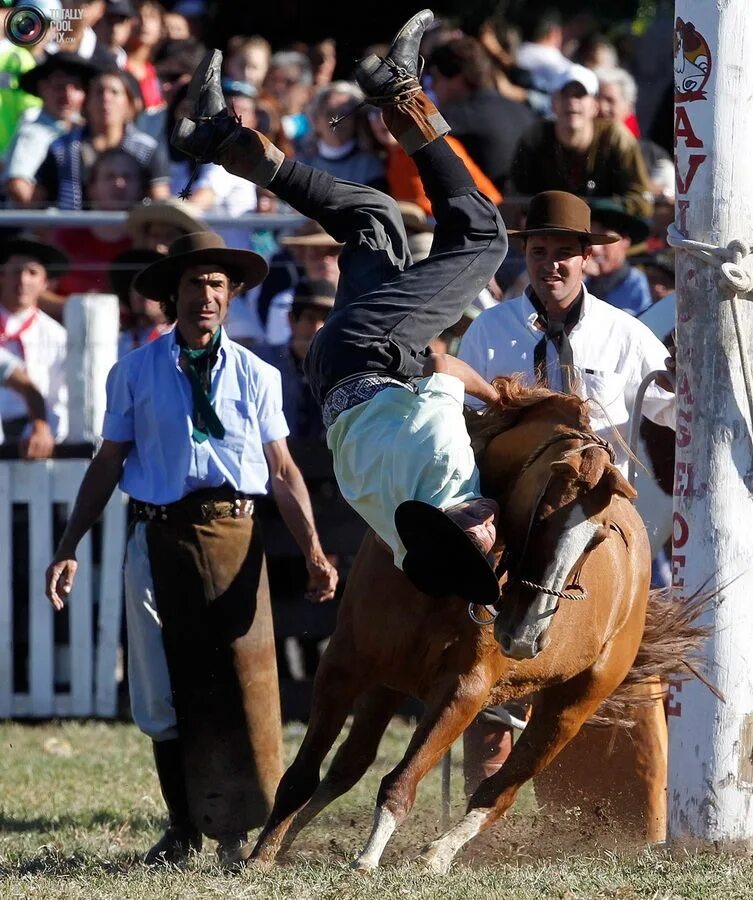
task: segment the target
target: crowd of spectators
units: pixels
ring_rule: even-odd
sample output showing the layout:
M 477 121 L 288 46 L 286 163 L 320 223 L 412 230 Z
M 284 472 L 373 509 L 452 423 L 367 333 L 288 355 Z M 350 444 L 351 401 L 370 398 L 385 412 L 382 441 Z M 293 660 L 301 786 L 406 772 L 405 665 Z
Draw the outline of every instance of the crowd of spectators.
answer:
M 57 374 L 40 372 L 40 346 L 56 337 L 67 297 L 80 292 L 113 292 L 120 300 L 122 335 L 118 352 L 124 353 L 161 334 L 168 327 L 158 304 L 132 290 L 132 276 L 180 235 L 207 228 L 203 217 L 222 216 L 228 223 L 218 229 L 229 246 L 255 249 L 271 262 L 268 281 L 234 302 L 228 332 L 283 371 L 287 414 L 293 434 L 321 437 L 321 424 L 304 382 L 300 360 L 335 299 L 339 245 L 312 223 L 292 232 L 233 224 L 242 214 L 287 212 L 274 196 L 212 164 L 199 167 L 189 201 L 177 200 L 193 167 L 168 142 L 173 123 L 185 113 L 188 82 L 203 54 L 201 3 L 180 0 L 169 10 L 155 0 L 81 0 L 82 14 L 60 44 L 51 31 L 46 42 L 27 48 L 0 41 L 0 199 L 6 209 L 127 211 L 128 219 L 114 225 L 24 229 L 22 237 L 4 228 L 0 295 L 0 345 L 25 365 L 46 400 L 55 440 L 65 438 L 64 389 Z M 451 21 L 439 19 L 425 37 L 423 81 L 452 128 L 451 145 L 465 159 L 477 183 L 515 227 L 525 214 L 525 198 L 546 189 L 569 190 L 594 202 L 594 222 L 622 238 L 592 258 L 591 291 L 635 315 L 673 290 L 674 264 L 663 235 L 673 213 L 674 173 L 670 148 L 650 139 L 667 135 L 666 123 L 655 117 L 657 103 L 640 103 L 642 91 L 659 98 L 672 88 L 671 46 L 661 46 L 662 80 L 647 83 L 638 38 L 611 40 L 585 15 L 566 25 L 550 10 L 522 29 L 495 19 L 466 35 Z M 431 239 L 431 210 L 413 163 L 384 128 L 380 110 L 367 106 L 333 40 L 274 47 L 261 35 L 234 36 L 225 47 L 223 86 L 229 107 L 248 125 L 263 132 L 286 153 L 342 178 L 378 187 L 402 202 L 417 257 L 428 252 Z M 487 290 L 468 308 L 468 322 L 481 309 L 518 293 L 525 266 L 514 249 Z M 0 388 L 0 420 L 9 422 L 5 440 L 23 438 L 24 401 L 9 388 Z M 46 12 L 69 0 L 29 0 Z M 452 349 L 463 324 L 441 339 Z M 65 348 L 55 346 L 54 366 Z

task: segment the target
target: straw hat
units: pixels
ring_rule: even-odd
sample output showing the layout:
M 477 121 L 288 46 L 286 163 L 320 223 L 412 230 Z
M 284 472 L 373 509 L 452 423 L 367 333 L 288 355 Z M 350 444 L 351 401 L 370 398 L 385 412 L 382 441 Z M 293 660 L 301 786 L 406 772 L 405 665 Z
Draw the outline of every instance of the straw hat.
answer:
M 330 235 L 329 235 L 319 223 L 313 220 L 309 220 L 297 229 L 292 235 L 286 236 L 280 239 L 279 243 L 284 246 L 291 247 L 313 246 L 318 247 L 341 247 L 344 245 L 338 242 Z
M 180 237 L 171 244 L 167 256 L 153 263 L 137 275 L 133 283 L 136 290 L 144 296 L 167 303 L 175 292 L 182 272 L 189 267 L 209 263 L 215 265 L 234 279 L 241 281 L 243 292 L 260 283 L 268 274 L 268 266 L 263 257 L 252 251 L 227 248 L 221 236 L 213 232 L 205 231 Z
M 530 203 L 526 219 L 526 227 L 522 230 L 508 230 L 508 235 L 523 238 L 538 235 L 550 235 L 565 234 L 572 235 L 591 245 L 600 245 L 618 242 L 620 238 L 615 235 L 591 233 L 591 209 L 585 201 L 571 193 L 560 191 L 545 191 L 534 196 Z

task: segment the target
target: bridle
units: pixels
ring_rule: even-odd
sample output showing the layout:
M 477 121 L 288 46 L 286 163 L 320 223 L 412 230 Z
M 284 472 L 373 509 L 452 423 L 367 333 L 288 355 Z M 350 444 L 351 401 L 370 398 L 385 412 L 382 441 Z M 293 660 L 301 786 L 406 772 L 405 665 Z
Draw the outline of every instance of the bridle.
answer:
M 515 485 L 525 472 L 552 446 L 566 440 L 576 440 L 583 443 L 564 452 L 556 462 L 565 460 L 590 448 L 597 448 L 606 452 L 611 463 L 615 462 L 614 450 L 608 441 L 589 430 L 568 429 L 554 434 L 535 447 L 523 464 L 515 480 Z M 586 589 L 579 584 L 580 568 L 576 571 L 572 586 L 575 590 L 559 591 L 520 577 L 514 573 L 511 550 L 505 549 L 494 571 L 498 578 L 508 571 L 508 584 L 514 584 L 527 589 L 566 600 L 584 600 L 587 595 Z M 537 512 L 551 481 L 551 474 L 539 492 L 533 505 L 522 548 L 516 555 L 518 560 L 524 560 L 530 541 Z M 494 604 L 494 612 L 487 606 L 491 619 L 480 619 L 476 614 L 472 602 L 467 610 L 473 622 L 480 625 L 492 624 L 499 614 L 498 604 Z M 609 525 L 615 529 L 626 540 L 619 527 Z

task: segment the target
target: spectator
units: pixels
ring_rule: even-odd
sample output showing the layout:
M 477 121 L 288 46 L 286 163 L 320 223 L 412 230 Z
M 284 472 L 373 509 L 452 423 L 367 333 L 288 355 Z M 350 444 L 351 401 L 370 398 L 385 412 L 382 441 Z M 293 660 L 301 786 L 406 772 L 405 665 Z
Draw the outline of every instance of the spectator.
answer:
M 284 132 L 290 140 L 299 141 L 305 137 L 309 130 L 309 121 L 304 113 L 310 100 L 313 83 L 313 74 L 310 62 L 304 54 L 293 51 L 284 51 L 273 54 L 264 84 L 264 88 L 277 102 L 282 118 Z
M 104 14 L 94 27 L 98 43 L 111 54 L 119 68 L 125 68 L 127 62 L 126 45 L 132 33 L 136 11 L 131 0 L 106 0 Z
M 148 194 L 154 199 L 163 199 L 169 196 L 169 169 L 165 149 L 153 138 L 136 129 L 132 123 L 139 107 L 138 86 L 128 73 L 114 68 L 98 75 L 92 80 L 86 103 L 87 125 L 72 130 L 54 141 L 36 176 L 35 199 L 49 201 L 63 209 L 82 209 L 84 204 L 83 191 L 96 155 L 108 149 L 119 148 L 132 155 L 148 174 Z
M 604 34 L 592 33 L 584 38 L 579 47 L 576 61 L 587 68 L 598 71 L 605 71 L 617 68 L 619 64 L 618 54 L 613 44 Z
M 97 70 L 78 55 L 61 51 L 53 55 L 48 55 L 42 63 L 20 76 L 19 83 L 21 89 L 42 99 L 43 106 L 35 120 L 22 120 L 6 154 L 4 172 L 6 195 L 15 206 L 28 206 L 32 202 L 36 173 L 46 156 L 51 143 L 79 123 L 89 82 Z
M 169 41 L 184 41 L 192 39 L 191 30 L 189 22 L 185 15 L 179 12 L 173 10 L 169 10 L 164 13 L 163 19 L 165 38 Z
M 438 47 L 428 60 L 427 66 L 440 110 L 457 138 L 480 168 L 492 181 L 500 192 L 504 192 L 517 142 L 534 120 L 534 115 L 526 106 L 501 96 L 494 88 L 490 61 L 478 41 L 469 37 L 462 37 Z
M 31 380 L 21 360 L 3 347 L 0 347 L 0 388 L 6 388 L 17 394 L 26 405 L 30 426 L 29 434 L 19 441 L 19 456 L 23 459 L 43 459 L 52 456 L 54 445 L 54 439 L 47 418 L 44 398 Z M 1 419 L 0 421 L 0 445 L 5 442 Z
M 309 111 L 316 143 L 316 152 L 301 155 L 304 162 L 343 180 L 362 184 L 382 190 L 386 188 L 384 164 L 376 155 L 365 150 L 359 144 L 358 128 L 360 123 L 358 109 L 363 100 L 363 95 L 359 87 L 353 83 L 345 81 L 336 81 L 319 89 L 314 96 Z M 336 128 L 331 125 L 333 121 L 337 122 Z
M 68 228 L 57 230 L 54 243 L 67 254 L 72 264 L 68 272 L 59 279 L 58 291 L 64 298 L 72 293 L 109 292 L 107 271 L 113 258 L 131 247 L 131 241 L 125 224 L 91 228 Z M 104 211 L 127 210 L 144 198 L 147 187 L 146 173 L 135 158 L 120 148 L 111 148 L 98 155 L 91 169 L 89 181 L 86 187 L 86 198 L 90 208 Z
M 156 51 L 163 38 L 163 7 L 154 0 L 136 0 L 136 19 L 127 45 L 128 59 L 126 68 L 137 79 L 143 100 L 145 110 L 148 114 L 165 107 L 165 103 L 161 91 L 160 80 L 153 62 Z
M 206 52 L 204 46 L 192 38 L 184 40 L 167 40 L 162 43 L 156 55 L 155 68 L 160 81 L 160 89 L 165 103 L 168 108 L 172 105 L 174 97 L 178 89 L 188 84 L 192 75 Z
M 620 68 L 596 70 L 599 81 L 599 115 L 606 120 L 622 123 L 639 141 L 654 196 L 673 196 L 675 179 L 674 162 L 668 153 L 660 146 L 648 139 L 640 139 L 640 130 L 635 112 L 637 93 L 636 82 L 630 73 Z
M 368 121 L 375 139 L 386 155 L 385 171 L 388 194 L 399 201 L 406 201 L 417 204 L 427 215 L 432 213 L 431 204 L 426 195 L 415 163 L 394 138 L 385 125 L 381 111 L 376 109 L 369 112 Z M 491 181 L 471 158 L 460 142 L 448 134 L 445 139 L 456 154 L 462 159 L 478 188 L 497 206 L 502 202 L 502 195 Z
M 303 362 L 314 337 L 323 325 L 335 303 L 335 286 L 328 280 L 309 281 L 303 278 L 295 288 L 289 314 L 290 338 L 287 343 L 274 346 L 264 345 L 253 350 L 260 358 L 276 367 L 282 373 L 283 411 L 289 428 L 291 437 L 325 442 L 326 430 L 323 425 L 320 406 L 314 397 L 304 374 Z
M 67 268 L 68 261 L 65 255 L 51 245 L 23 234 L 6 242 L 0 254 L 2 277 L 0 281 L 0 344 L 10 353 L 23 362 L 29 377 L 45 399 L 48 420 L 56 442 L 63 440 L 68 432 L 67 393 L 65 370 L 66 348 L 66 333 L 63 327 L 39 308 L 38 301 L 48 286 L 48 280 Z M 9 388 L 0 388 L 0 417 L 6 441 L 19 440 L 28 434 L 30 425 L 29 410 L 23 399 Z
M 152 251 L 163 255 L 167 253 L 170 244 L 178 238 L 188 234 L 209 230 L 207 225 L 200 217 L 200 211 L 187 201 L 170 199 L 165 201 L 138 203 L 130 209 L 126 225 L 126 229 L 135 249 Z
M 0 42 L 0 154 L 4 153 L 14 135 L 20 119 L 26 110 L 36 108 L 41 105 L 40 99 L 21 88 L 19 80 L 21 75 L 35 66 L 36 61 L 31 51 L 24 47 L 19 47 L 4 37 Z M 0 25 L 4 34 L 5 19 L 11 10 L 0 5 Z
M 516 190 L 522 194 L 534 194 L 548 190 L 563 190 L 585 197 L 611 197 L 621 200 L 626 211 L 632 214 L 647 216 L 651 210 L 651 191 L 643 159 L 637 141 L 620 125 L 597 118 L 598 79 L 592 71 L 574 64 L 563 78 L 553 97 L 554 122 L 539 122 L 527 131 L 518 144 L 512 168 L 512 176 Z
M 309 49 L 309 57 L 313 71 L 314 84 L 318 89 L 332 82 L 337 63 L 336 44 L 332 38 L 326 38 L 312 45 Z
M 339 271 L 338 258 L 342 245 L 337 242 L 316 222 L 308 221 L 292 235 L 281 239 L 280 244 L 289 249 L 299 265 L 303 269 L 304 277 L 311 282 L 328 281 L 336 287 L 339 279 Z M 286 344 L 290 339 L 289 312 L 294 298 L 294 288 L 289 288 L 282 291 L 271 299 L 266 324 L 266 342 L 272 345 Z
M 121 332 L 118 343 L 118 356 L 122 357 L 126 353 L 154 340 L 169 330 L 172 326 L 168 323 L 159 301 L 146 298 L 137 291 L 133 285 L 136 274 L 149 265 L 166 255 L 152 250 L 132 249 L 119 254 L 112 260 L 108 273 L 111 291 L 118 296 L 121 314 Z
M 652 302 L 648 280 L 644 272 L 630 264 L 628 257 L 629 250 L 646 240 L 650 229 L 644 220 L 625 213 L 619 204 L 608 200 L 591 201 L 592 227 L 594 231 L 618 238 L 614 243 L 595 245 L 592 249 L 589 272 L 590 276 L 586 282 L 589 292 L 617 308 L 634 315 L 640 315 Z
M 117 64 L 116 59 L 96 34 L 95 29 L 106 11 L 106 0 L 62 0 L 63 8 L 75 12 L 66 19 L 71 23 L 71 30 L 66 33 L 66 41 L 65 46 L 67 51 L 74 52 L 98 68 L 107 68 Z M 45 49 L 49 52 L 56 52 L 57 46 L 51 42 Z
M 648 281 L 652 303 L 656 303 L 675 292 L 675 259 L 673 250 L 669 249 L 651 253 L 643 254 L 633 259 L 634 264 L 640 265 L 644 272 Z
M 224 58 L 225 75 L 228 79 L 252 84 L 259 92 L 262 88 L 269 69 L 271 56 L 271 46 L 266 39 L 257 35 L 248 37 L 244 36 L 235 36 L 230 38 Z
M 524 39 L 517 51 L 517 66 L 529 73 L 532 88 L 547 94 L 552 94 L 564 73 L 569 69 L 571 63 L 562 53 L 563 34 L 561 17 L 556 10 L 550 9 L 536 16 L 534 20 L 524 31 Z

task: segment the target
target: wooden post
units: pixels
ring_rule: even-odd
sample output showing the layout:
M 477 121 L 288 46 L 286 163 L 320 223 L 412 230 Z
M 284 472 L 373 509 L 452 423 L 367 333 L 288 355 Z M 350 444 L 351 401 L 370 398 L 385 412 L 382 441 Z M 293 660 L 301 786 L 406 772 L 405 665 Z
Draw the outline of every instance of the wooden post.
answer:
M 118 298 L 111 294 L 84 294 L 70 296 L 64 307 L 63 319 L 68 335 L 66 371 L 68 389 L 69 425 L 67 441 L 71 443 L 97 443 L 100 438 L 106 404 L 105 382 L 108 372 L 117 360 L 117 347 L 119 324 Z
M 680 249 L 677 268 L 678 399 L 672 570 L 674 589 L 679 600 L 699 590 L 719 591 L 708 617 L 714 631 L 708 643 L 709 674 L 727 701 L 722 702 L 697 681 L 670 686 L 669 826 L 671 842 L 746 844 L 753 838 L 753 674 L 749 656 L 753 631 L 753 435 L 740 350 L 735 336 L 734 313 L 738 311 L 745 354 L 753 351 L 753 307 L 721 284 L 719 267 Z M 676 0 L 675 63 L 676 227 L 685 238 L 725 248 L 736 238 L 749 245 L 753 239 L 753 120 L 749 99 L 753 94 L 753 11 L 749 0 Z

